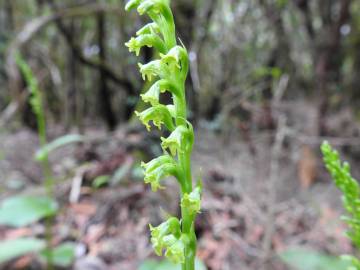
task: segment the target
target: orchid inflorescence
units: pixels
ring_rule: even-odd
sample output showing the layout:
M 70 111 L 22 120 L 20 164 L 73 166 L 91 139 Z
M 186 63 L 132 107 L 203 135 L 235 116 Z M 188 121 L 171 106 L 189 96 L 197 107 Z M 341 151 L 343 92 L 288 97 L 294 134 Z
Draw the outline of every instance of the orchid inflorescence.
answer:
M 150 184 L 153 191 L 164 188 L 161 182 L 165 177 L 172 176 L 176 178 L 181 188 L 181 219 L 171 217 L 157 227 L 150 226 L 152 244 L 156 254 L 160 256 L 164 254 L 171 261 L 177 264 L 181 264 L 183 270 L 194 270 L 194 264 L 196 252 L 196 237 L 194 229 L 194 221 L 200 210 L 201 193 L 202 189 L 200 184 L 193 185 L 191 173 L 191 156 L 194 140 L 194 134 L 192 126 L 187 120 L 187 113 L 185 89 L 185 83 L 189 67 L 189 60 L 187 51 L 183 45 L 177 45 L 174 20 L 169 0 L 130 0 L 126 6 L 126 10 L 136 9 L 140 15 L 147 14 L 153 22 L 147 24 L 136 33 L 136 37 L 132 37 L 126 44 L 130 52 L 134 52 L 138 56 L 142 47 L 153 47 L 159 52 L 159 58 L 146 64 L 139 64 L 140 71 L 144 80 L 155 81 L 146 93 L 140 96 L 145 103 L 151 104 L 149 108 L 142 112 L 135 112 L 147 129 L 151 129 L 150 122 L 160 130 L 164 128 L 171 132 L 167 138 L 161 137 L 161 144 L 164 154 L 147 163 L 141 163 L 145 173 L 144 182 Z M 166 105 L 160 103 L 160 94 L 170 92 L 174 104 Z
M 352 177 L 349 163 L 342 161 L 338 152 L 325 140 L 321 147 L 324 163 L 326 168 L 332 177 L 335 184 L 340 190 L 342 193 L 342 199 L 343 205 L 347 213 L 347 216 L 343 216 L 342 220 L 346 222 L 349 228 L 346 234 L 359 251 L 360 247 L 360 186 L 357 180 Z M 346 270 L 360 270 L 360 260 L 354 256 L 348 255 L 343 255 L 342 258 L 350 263 L 350 266 Z

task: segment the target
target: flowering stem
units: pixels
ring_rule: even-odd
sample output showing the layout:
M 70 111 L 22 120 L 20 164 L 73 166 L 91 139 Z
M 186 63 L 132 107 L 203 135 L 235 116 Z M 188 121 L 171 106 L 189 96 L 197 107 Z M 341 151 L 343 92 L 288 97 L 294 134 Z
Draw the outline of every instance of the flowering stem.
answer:
M 191 156 L 194 138 L 193 128 L 187 120 L 187 111 L 185 83 L 189 65 L 188 55 L 185 48 L 176 44 L 176 40 L 174 20 L 170 7 L 170 0 L 130 0 L 126 6 L 127 10 L 136 8 L 141 15 L 147 13 L 154 22 L 147 25 L 137 32 L 137 38 L 131 38 L 127 45 L 130 52 L 134 52 L 138 55 L 142 46 L 153 47 L 159 51 L 161 59 L 155 60 L 146 64 L 139 64 L 143 79 L 149 78 L 150 82 L 153 77 L 159 78 L 146 93 L 141 95 L 144 102 L 150 103 L 152 107 L 140 113 L 135 112 L 145 126 L 150 130 L 150 121 L 161 130 L 163 126 L 172 132 L 168 138 L 161 138 L 164 155 L 142 165 L 145 176 L 145 182 L 151 184 L 153 192 L 164 187 L 159 183 L 165 176 L 174 176 L 178 181 L 181 187 L 181 220 L 171 217 L 157 227 L 150 226 L 152 244 L 157 255 L 162 255 L 165 249 L 165 256 L 174 263 L 182 265 L 182 270 L 195 270 L 196 244 L 196 238 L 194 226 L 195 219 L 200 210 L 201 192 L 201 185 L 193 186 L 191 170 Z M 173 99 L 173 104 L 169 105 L 160 104 L 159 95 L 166 91 L 171 92 Z M 159 46 L 164 43 L 165 49 Z

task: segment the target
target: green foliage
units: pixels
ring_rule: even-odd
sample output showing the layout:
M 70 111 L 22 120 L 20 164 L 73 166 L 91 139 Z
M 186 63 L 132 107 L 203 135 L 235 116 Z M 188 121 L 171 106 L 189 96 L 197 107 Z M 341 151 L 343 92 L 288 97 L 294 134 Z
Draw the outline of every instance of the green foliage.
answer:
M 182 270 L 195 270 L 196 238 L 194 230 L 194 221 L 200 209 L 201 191 L 201 186 L 194 187 L 192 181 L 190 160 L 194 139 L 193 128 L 187 120 L 187 112 L 185 88 L 185 81 L 188 73 L 189 61 L 187 50 L 183 46 L 177 45 L 174 20 L 169 0 L 130 0 L 126 6 L 126 10 L 137 9 L 140 15 L 147 14 L 153 22 L 149 23 L 139 30 L 136 35 L 125 45 L 138 56 L 143 46 L 155 48 L 159 53 L 160 58 L 145 64 L 139 64 L 140 72 L 144 80 L 148 80 L 152 85 L 146 93 L 141 95 L 142 100 L 151 106 L 147 109 L 136 114 L 149 131 L 152 123 L 159 129 L 167 129 L 171 134 L 167 137 L 161 137 L 164 154 L 147 163 L 141 163 L 144 170 L 144 182 L 150 184 L 153 192 L 165 188 L 161 183 L 164 178 L 171 176 L 176 178 L 181 188 L 181 220 L 171 217 L 157 227 L 150 226 L 151 232 L 151 241 L 157 255 L 164 254 L 171 262 L 182 265 Z M 169 105 L 160 104 L 160 94 L 167 92 L 172 95 L 173 104 Z
M 97 189 L 98 188 L 100 188 L 108 184 L 111 178 L 111 176 L 107 175 L 102 175 L 97 177 L 96 177 L 92 183 L 92 186 Z
M 35 253 L 40 251 L 45 248 L 46 244 L 45 241 L 34 238 L 22 238 L 18 239 L 10 240 L 0 242 L 0 264 L 1 264 L 7 261 L 11 260 L 29 253 Z
M 54 179 L 48 157 L 51 152 L 67 144 L 83 141 L 83 137 L 78 135 L 67 135 L 59 138 L 48 144 L 47 141 L 45 112 L 44 113 L 42 97 L 38 82 L 30 67 L 20 54 L 16 54 L 16 62 L 22 73 L 27 84 L 30 96 L 30 104 L 37 121 L 38 135 L 41 148 L 36 153 L 36 158 L 41 164 L 43 172 L 45 178 L 44 185 L 47 193 L 47 197 L 13 197 L 8 199 L 3 202 L 2 208 L 0 208 L 0 224 L 19 227 L 28 225 L 41 219 L 46 218 L 46 230 L 45 235 L 46 243 L 46 247 L 41 254 L 46 260 L 48 270 L 52 270 L 54 265 L 63 266 L 69 266 L 74 258 L 74 247 L 70 244 L 61 245 L 54 249 L 52 245 L 52 235 L 53 217 L 56 215 L 58 208 L 57 202 L 53 199 L 54 195 Z M 31 243 L 22 241 L 15 242 L 20 251 L 26 251 Z M 21 255 L 27 252 L 22 252 Z
M 349 215 L 342 218 L 348 224 L 349 228 L 347 235 L 358 249 L 360 248 L 360 188 L 357 180 L 352 177 L 350 171 L 350 165 L 346 162 L 342 162 L 337 151 L 332 148 L 328 142 L 324 142 L 321 147 L 322 152 L 324 157 L 324 162 L 327 169 L 331 175 L 336 186 L 340 189 L 343 194 L 342 199 L 344 207 Z M 350 260 L 353 264 L 353 269 L 360 269 L 360 263 L 357 259 L 353 257 L 345 256 L 345 260 L 346 259 Z
M 3 202 L 0 208 L 0 224 L 9 226 L 20 227 L 29 225 L 41 219 L 55 215 L 57 211 L 58 207 L 56 202 L 52 199 L 48 197 L 21 196 L 20 196 L 16 197 L 12 197 L 8 199 Z
M 347 270 L 350 265 L 350 263 L 341 259 L 337 257 L 325 255 L 316 251 L 300 249 L 290 249 L 280 254 L 280 258 L 287 264 L 297 270 Z
M 74 243 L 67 242 L 69 243 L 65 243 L 58 246 L 52 250 L 53 264 L 60 267 L 66 268 L 70 266 L 73 262 L 75 258 L 75 247 Z M 40 255 L 44 258 L 46 259 L 48 255 L 49 251 L 47 250 L 43 250 Z
M 65 146 L 72 143 L 76 143 L 81 142 L 84 140 L 83 136 L 75 134 L 69 134 L 71 135 L 66 135 L 58 138 L 48 144 L 45 145 L 39 149 L 36 153 L 36 160 L 40 161 L 44 161 L 49 155 L 50 153 L 59 148 L 63 146 Z

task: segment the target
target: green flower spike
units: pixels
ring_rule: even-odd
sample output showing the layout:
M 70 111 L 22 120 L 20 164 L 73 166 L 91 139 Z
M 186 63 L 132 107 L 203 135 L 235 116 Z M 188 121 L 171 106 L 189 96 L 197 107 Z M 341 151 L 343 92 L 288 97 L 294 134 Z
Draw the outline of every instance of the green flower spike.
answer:
M 157 52 L 153 55 L 160 55 L 157 59 L 146 64 L 139 64 L 141 76 L 144 80 L 148 80 L 152 85 L 147 92 L 141 95 L 142 100 L 152 106 L 141 113 L 135 113 L 150 131 L 150 121 L 159 128 L 165 128 L 172 133 L 166 138 L 161 137 L 161 145 L 165 154 L 146 163 L 141 164 L 144 170 L 144 182 L 150 184 L 153 191 L 164 188 L 160 183 L 165 177 L 174 176 L 179 184 L 181 191 L 181 222 L 176 218 L 171 218 L 157 227 L 150 226 L 151 236 L 151 242 L 157 255 L 162 256 L 164 251 L 167 258 L 176 264 L 181 264 L 181 270 L 195 270 L 196 244 L 196 238 L 194 225 L 196 216 L 200 210 L 201 185 L 193 187 L 191 168 L 191 156 L 194 139 L 194 134 L 192 126 L 187 120 L 187 107 L 185 90 L 186 80 L 189 68 L 189 61 L 188 54 L 183 44 L 177 46 L 177 39 L 173 15 L 170 6 L 170 0 L 130 0 L 126 6 L 126 10 L 135 9 L 142 15 L 146 13 L 152 21 L 137 31 L 136 36 L 125 45 L 138 56 L 143 46 L 152 47 Z M 172 96 L 173 104 L 165 105 L 161 104 L 160 95 L 167 91 Z
M 185 193 L 181 201 L 181 207 L 188 210 L 191 215 L 194 215 L 200 212 L 201 206 L 201 188 L 202 187 L 198 186 L 189 194 Z

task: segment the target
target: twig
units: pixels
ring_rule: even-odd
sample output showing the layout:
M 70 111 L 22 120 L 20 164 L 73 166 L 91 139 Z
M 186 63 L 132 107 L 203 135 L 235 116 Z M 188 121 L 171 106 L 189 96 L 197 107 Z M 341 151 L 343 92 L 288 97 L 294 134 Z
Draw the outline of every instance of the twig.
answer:
M 283 143 L 286 136 L 287 131 L 286 126 L 286 119 L 284 116 L 280 116 L 278 122 L 278 127 L 275 142 L 272 149 L 272 154 L 270 168 L 270 178 L 268 182 L 268 199 L 266 203 L 267 205 L 267 219 L 262 246 L 263 250 L 263 256 L 261 262 L 262 269 L 266 270 L 265 265 L 266 263 L 271 256 L 272 237 L 275 231 L 275 219 L 276 209 L 277 187 L 279 183 L 279 172 L 281 153 Z
M 267 219 L 262 246 L 263 251 L 263 255 L 260 262 L 261 269 L 266 270 L 266 265 L 267 261 L 271 258 L 272 242 L 272 238 L 274 234 L 276 228 L 275 223 L 276 216 L 277 190 L 280 178 L 279 174 L 280 168 L 281 151 L 282 151 L 283 144 L 288 132 L 288 129 L 286 125 L 286 115 L 278 115 L 278 125 L 274 144 L 272 148 L 272 151 L 270 167 L 270 177 L 267 188 L 268 194 L 266 203 L 267 207 Z M 280 78 L 279 84 L 272 103 L 272 106 L 277 106 L 280 102 L 287 88 L 289 77 L 288 75 L 285 75 Z

